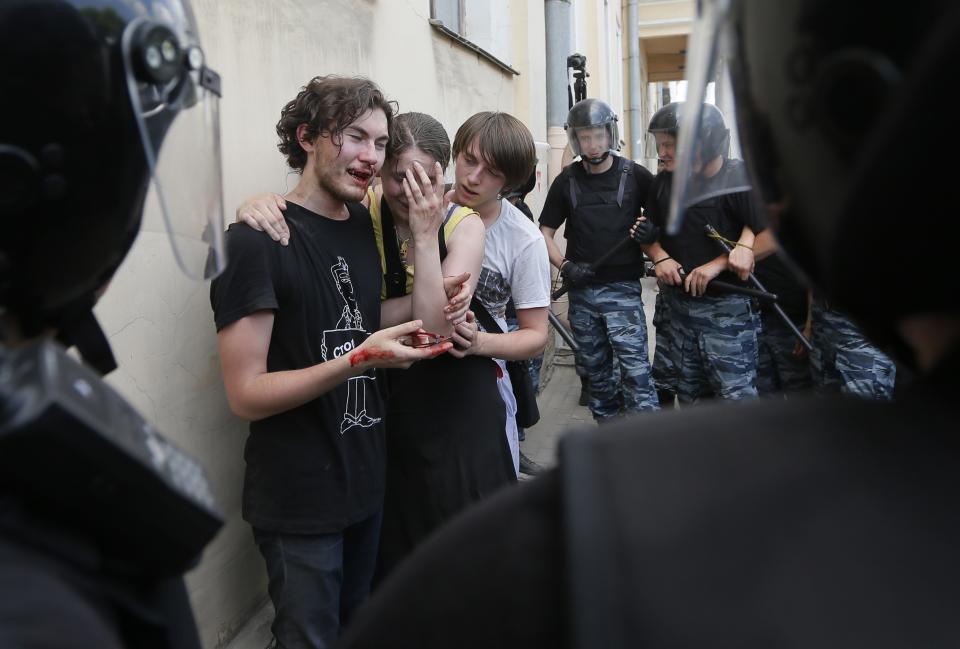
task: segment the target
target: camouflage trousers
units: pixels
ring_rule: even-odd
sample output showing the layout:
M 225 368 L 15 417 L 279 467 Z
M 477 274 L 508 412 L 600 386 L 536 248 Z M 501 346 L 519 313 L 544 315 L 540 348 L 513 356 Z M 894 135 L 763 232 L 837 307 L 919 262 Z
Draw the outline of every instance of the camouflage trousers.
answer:
M 672 357 L 677 373 L 677 396 L 680 404 L 691 404 L 699 399 L 715 396 L 729 401 L 757 397 L 757 378 L 759 315 L 750 298 L 734 295 L 692 297 L 677 288 L 667 287 L 673 294 L 670 323 L 673 339 Z
M 896 372 L 895 365 L 891 359 L 869 342 L 847 316 L 830 308 L 818 298 L 812 304 L 812 339 L 811 366 L 814 385 L 817 391 L 823 393 L 843 393 L 869 399 L 888 400 L 892 398 Z
M 655 350 L 652 368 L 652 376 L 656 390 L 665 390 L 676 392 L 678 373 L 670 350 L 674 347 L 674 335 L 675 329 L 671 326 L 673 305 L 677 297 L 675 290 L 661 287 L 657 294 L 653 322 L 655 329 Z
M 801 358 L 793 353 L 798 340 L 789 328 L 777 315 L 763 312 L 761 316 L 761 328 L 758 338 L 758 392 L 762 396 L 810 390 L 813 386 L 809 359 L 805 353 Z
M 580 348 L 578 359 L 588 375 L 590 395 L 589 407 L 594 418 L 600 423 L 620 415 L 658 409 L 658 402 L 651 379 L 646 322 L 641 299 L 641 286 L 639 281 L 622 281 L 572 289 L 569 293 L 569 319 L 573 335 Z

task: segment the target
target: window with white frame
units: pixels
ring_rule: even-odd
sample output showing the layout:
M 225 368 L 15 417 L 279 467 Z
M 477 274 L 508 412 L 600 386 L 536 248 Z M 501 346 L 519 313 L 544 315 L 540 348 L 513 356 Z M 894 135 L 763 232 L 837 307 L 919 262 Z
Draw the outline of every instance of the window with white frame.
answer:
M 511 57 L 510 48 L 510 0 L 431 0 L 431 23 L 445 33 L 467 47 L 476 51 L 504 69 L 516 73 L 510 66 Z
M 465 0 L 431 0 L 431 18 L 441 21 L 448 29 L 465 37 L 464 31 L 462 29 Z

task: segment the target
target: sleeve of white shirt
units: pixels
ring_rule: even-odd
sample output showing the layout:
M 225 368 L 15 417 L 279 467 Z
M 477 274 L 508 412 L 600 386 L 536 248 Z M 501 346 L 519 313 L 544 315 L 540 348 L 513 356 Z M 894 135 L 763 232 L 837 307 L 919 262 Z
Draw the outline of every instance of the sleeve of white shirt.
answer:
M 538 233 L 538 237 L 529 239 L 516 257 L 512 274 L 511 289 L 512 298 L 516 309 L 525 309 L 551 306 L 550 291 L 551 281 L 549 260 L 545 241 Z

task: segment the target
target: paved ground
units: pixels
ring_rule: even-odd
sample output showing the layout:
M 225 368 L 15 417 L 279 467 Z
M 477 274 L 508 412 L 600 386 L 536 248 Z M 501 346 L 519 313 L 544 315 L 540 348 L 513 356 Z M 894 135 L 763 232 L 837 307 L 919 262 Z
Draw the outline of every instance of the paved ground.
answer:
M 554 369 L 549 381 L 538 398 L 538 404 L 542 419 L 533 427 L 526 431 L 526 439 L 521 445 L 522 452 L 537 463 L 545 467 L 553 466 L 556 462 L 557 442 L 567 430 L 595 425 L 587 407 L 577 405 L 581 388 L 580 381 L 574 370 L 572 353 L 567 349 L 558 349 L 554 364 Z

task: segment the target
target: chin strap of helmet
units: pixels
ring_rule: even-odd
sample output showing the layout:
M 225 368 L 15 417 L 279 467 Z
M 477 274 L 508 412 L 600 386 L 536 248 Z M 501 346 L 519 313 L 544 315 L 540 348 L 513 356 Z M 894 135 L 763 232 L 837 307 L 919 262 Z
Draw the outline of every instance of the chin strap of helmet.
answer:
M 595 166 L 602 164 L 607 160 L 610 155 L 610 150 L 604 152 L 600 157 L 592 158 L 583 157 L 583 160 L 588 163 Z

